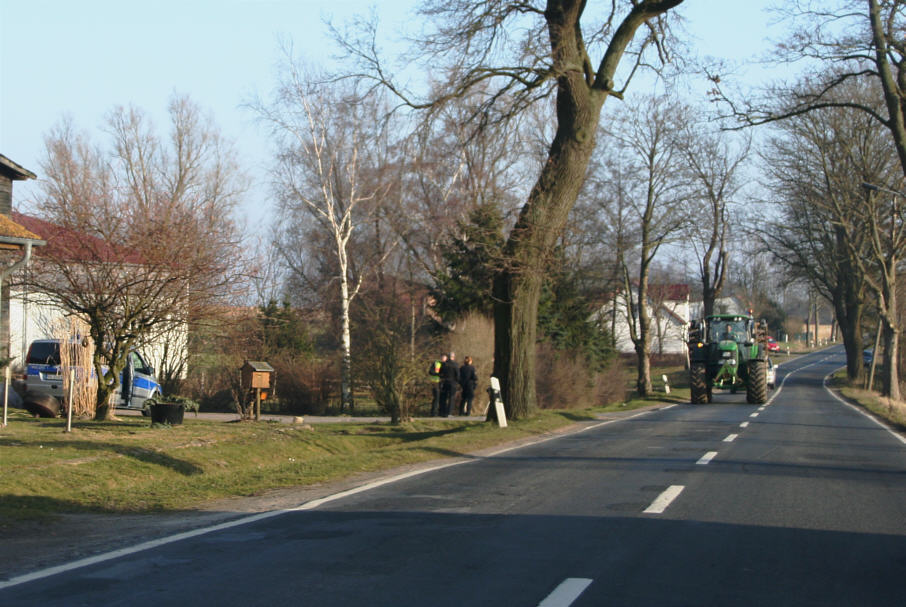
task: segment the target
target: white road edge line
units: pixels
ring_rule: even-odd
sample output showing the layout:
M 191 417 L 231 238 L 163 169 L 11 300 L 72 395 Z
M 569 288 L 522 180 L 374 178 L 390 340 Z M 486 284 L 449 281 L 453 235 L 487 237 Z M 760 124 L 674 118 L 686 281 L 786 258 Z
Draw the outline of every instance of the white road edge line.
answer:
M 7 580 L 0 580 L 0 590 L 115 559 L 120 558 L 180 541 L 223 530 L 241 526 L 292 512 L 312 510 L 322 505 L 408 478 L 475 461 L 475 459 L 462 459 L 408 472 L 381 479 L 344 491 L 307 502 L 295 507 L 269 511 L 243 517 L 222 523 L 152 540 L 138 544 L 13 577 Z M 485 454 L 482 459 L 493 457 L 512 451 L 536 445 L 573 434 L 577 434 L 611 424 L 628 420 L 671 408 L 676 405 L 647 410 L 624 418 L 609 420 L 586 427 L 572 433 L 549 436 L 511 447 L 507 447 Z
M 729 434 L 724 440 L 723 438 L 723 442 L 733 442 L 738 436 L 738 434 L 733 433 L 735 434 Z
M 685 486 L 679 485 L 672 485 L 660 494 L 643 512 L 649 514 L 662 514 L 669 506 L 680 494 L 684 490 Z
M 538 607 L 569 607 L 594 580 L 586 578 L 568 578 L 560 583 L 555 590 L 538 605 Z
M 718 453 L 717 451 L 709 451 L 699 459 L 696 463 L 698 465 L 705 465 L 709 464 Z
M 833 371 L 824 377 L 823 382 L 823 386 L 825 389 L 832 397 L 846 406 L 863 415 L 876 424 L 885 430 L 906 446 L 906 438 L 895 431 L 889 426 L 862 409 L 851 404 L 839 396 L 827 386 L 827 380 L 837 371 Z

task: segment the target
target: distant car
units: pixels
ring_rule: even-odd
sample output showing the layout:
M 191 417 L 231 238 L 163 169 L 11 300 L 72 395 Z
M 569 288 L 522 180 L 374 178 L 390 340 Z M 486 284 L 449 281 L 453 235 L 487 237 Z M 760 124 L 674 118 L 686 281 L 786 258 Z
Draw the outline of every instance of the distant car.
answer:
M 780 347 L 776 340 L 772 337 L 768 337 L 766 347 L 769 352 L 780 352 Z
M 770 389 L 774 389 L 776 384 L 776 367 L 773 362 L 769 357 L 766 362 L 766 376 L 767 384 Z
M 873 360 L 873 351 L 872 347 L 867 349 L 863 350 L 863 361 L 864 365 L 871 365 Z

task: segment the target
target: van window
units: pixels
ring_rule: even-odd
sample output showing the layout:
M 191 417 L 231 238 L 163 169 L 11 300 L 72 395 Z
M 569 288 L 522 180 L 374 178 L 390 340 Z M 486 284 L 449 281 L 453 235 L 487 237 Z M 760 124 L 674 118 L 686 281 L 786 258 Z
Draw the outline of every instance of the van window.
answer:
M 46 341 L 48 342 L 33 342 L 30 346 L 27 356 L 26 364 L 42 364 L 60 366 L 60 354 L 58 342 Z

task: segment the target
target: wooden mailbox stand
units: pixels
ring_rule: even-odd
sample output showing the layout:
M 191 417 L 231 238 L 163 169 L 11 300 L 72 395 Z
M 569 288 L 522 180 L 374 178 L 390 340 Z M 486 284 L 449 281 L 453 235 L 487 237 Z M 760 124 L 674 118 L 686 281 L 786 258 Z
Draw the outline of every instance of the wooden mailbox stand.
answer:
M 272 387 L 273 381 L 274 371 L 273 367 L 266 362 L 262 361 L 249 361 L 247 360 L 241 368 L 241 385 L 243 388 L 254 392 L 255 398 L 255 411 L 254 416 L 256 421 L 260 421 L 260 405 L 262 400 L 267 398 Z

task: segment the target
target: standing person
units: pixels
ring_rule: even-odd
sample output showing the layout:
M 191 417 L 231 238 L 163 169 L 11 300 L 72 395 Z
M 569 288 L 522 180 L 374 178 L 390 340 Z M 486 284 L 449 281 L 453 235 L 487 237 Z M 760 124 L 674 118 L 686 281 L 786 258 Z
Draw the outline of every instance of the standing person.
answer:
M 442 354 L 439 358 L 431 363 L 428 373 L 432 388 L 432 395 L 431 416 L 435 418 L 438 414 L 441 394 L 441 381 L 440 372 L 443 364 L 447 359 L 446 354 Z
M 455 361 L 455 352 L 450 352 L 446 361 L 442 364 L 440 372 L 441 382 L 440 417 L 450 417 L 451 406 L 455 398 L 458 386 L 459 372 L 458 364 Z
M 461 416 L 467 416 L 471 414 L 472 403 L 477 387 L 478 380 L 475 368 L 472 364 L 473 360 L 471 356 L 466 356 L 464 362 L 459 371 L 459 382 L 462 390 L 461 395 L 461 400 L 459 412 Z

